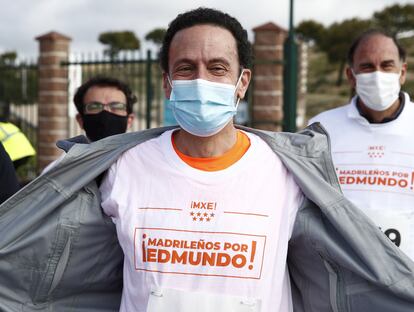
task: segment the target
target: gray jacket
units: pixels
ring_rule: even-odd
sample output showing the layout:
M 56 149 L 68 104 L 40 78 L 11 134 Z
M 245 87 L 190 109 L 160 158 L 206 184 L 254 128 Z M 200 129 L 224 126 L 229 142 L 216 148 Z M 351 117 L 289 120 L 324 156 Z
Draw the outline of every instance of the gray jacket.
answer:
M 100 194 L 95 179 L 111 165 L 126 150 L 151 138 L 158 136 L 168 128 L 160 128 L 110 137 L 91 144 L 75 144 L 60 163 L 46 174 L 41 176 L 0 206 L 0 311 L 118 311 L 122 286 L 122 252 L 117 241 L 115 229 L 110 219 L 104 215 L 100 207 Z M 324 131 L 317 123 L 298 134 L 276 133 L 247 129 L 265 140 L 291 172 L 306 198 L 299 210 L 289 245 L 288 262 L 290 270 L 295 311 L 318 312 L 338 311 L 379 312 L 391 311 L 395 312 L 414 311 L 414 263 L 406 256 L 354 206 L 342 196 L 330 156 L 329 141 Z M 73 144 L 64 141 L 61 146 L 67 149 Z

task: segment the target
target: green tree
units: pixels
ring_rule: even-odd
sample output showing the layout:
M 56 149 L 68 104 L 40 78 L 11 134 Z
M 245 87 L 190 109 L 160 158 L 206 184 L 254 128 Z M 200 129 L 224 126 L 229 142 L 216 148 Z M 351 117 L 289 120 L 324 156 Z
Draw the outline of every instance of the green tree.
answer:
M 15 69 L 15 64 L 17 57 L 17 53 L 14 51 L 8 51 L 0 54 L 0 101 L 10 102 L 15 99 L 12 97 L 17 97 L 18 94 L 20 94 L 18 88 L 19 85 L 18 80 L 18 73 Z
M 381 11 L 375 12 L 373 15 L 373 21 L 375 26 L 380 28 L 385 29 L 394 35 L 396 35 L 401 32 L 410 30 L 414 30 L 414 4 L 410 4 L 404 5 L 395 4 L 385 8 Z
M 320 47 L 324 37 L 326 30 L 324 26 L 320 23 L 313 20 L 307 20 L 303 21 L 297 26 L 295 30 L 296 32 L 302 39 L 303 40 L 307 42 L 313 42 L 319 47 Z
M 0 64 L 3 65 L 14 65 L 16 61 L 17 57 L 17 55 L 16 51 L 8 51 L 1 54 L 0 55 Z
M 138 50 L 140 47 L 140 41 L 132 31 L 121 31 L 117 32 L 105 32 L 100 34 L 98 40 L 103 44 L 108 46 L 104 53 L 108 55 L 112 60 L 118 57 L 120 51 L 127 50 Z
M 164 28 L 156 28 L 146 34 L 145 39 L 152 42 L 158 46 L 159 46 L 162 44 L 164 37 L 166 33 L 166 29 Z
M 34 103 L 37 96 L 37 71 L 29 62 L 18 61 L 18 54 L 14 51 L 8 51 L 0 54 L 0 101 L 11 102 L 15 104 L 28 103 Z
M 343 74 L 346 63 L 347 52 L 355 37 L 372 26 L 372 23 L 368 20 L 364 20 L 356 18 L 352 18 L 343 21 L 339 23 L 335 23 L 328 27 L 324 35 L 323 39 L 320 45 L 322 51 L 326 52 L 329 62 L 333 64 L 338 64 L 338 75 L 336 83 L 337 87 L 341 85 L 343 81 Z

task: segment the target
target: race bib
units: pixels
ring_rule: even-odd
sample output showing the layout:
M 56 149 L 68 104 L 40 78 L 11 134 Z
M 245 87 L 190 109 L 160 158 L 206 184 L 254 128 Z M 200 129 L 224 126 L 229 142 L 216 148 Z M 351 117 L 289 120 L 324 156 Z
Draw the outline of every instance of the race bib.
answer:
M 226 312 L 230 311 L 235 312 L 261 312 L 261 304 L 260 300 L 249 298 L 245 298 L 234 296 L 210 294 L 206 293 L 190 292 L 173 289 L 155 289 L 151 291 L 148 303 L 147 312 L 212 312 Z

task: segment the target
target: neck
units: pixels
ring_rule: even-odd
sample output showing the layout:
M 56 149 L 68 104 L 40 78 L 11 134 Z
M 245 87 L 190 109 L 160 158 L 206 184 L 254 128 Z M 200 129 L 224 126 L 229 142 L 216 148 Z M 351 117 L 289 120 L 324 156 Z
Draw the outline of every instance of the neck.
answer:
M 362 101 L 358 98 L 357 104 L 360 112 L 362 116 L 367 118 L 369 122 L 374 123 L 381 123 L 386 119 L 392 118 L 396 113 L 401 105 L 400 98 L 399 98 L 387 109 L 383 111 L 376 111 L 371 109 L 364 105 Z
M 209 137 L 197 137 L 181 129 L 175 132 L 174 133 L 174 141 L 177 148 L 180 152 L 190 157 L 205 158 L 221 156 L 233 147 L 237 139 L 237 130 L 231 122 L 218 133 Z

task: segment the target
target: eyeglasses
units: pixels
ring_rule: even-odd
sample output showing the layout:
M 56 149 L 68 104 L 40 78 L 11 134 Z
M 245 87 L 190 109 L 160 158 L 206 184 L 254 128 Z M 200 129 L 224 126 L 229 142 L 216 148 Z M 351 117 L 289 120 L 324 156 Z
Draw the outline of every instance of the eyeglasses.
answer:
M 84 113 L 89 114 L 97 114 L 103 111 L 105 108 L 112 113 L 117 115 L 126 116 L 127 114 L 126 105 L 125 103 L 117 102 L 113 102 L 105 104 L 104 103 L 96 102 L 89 102 L 91 103 L 86 103 L 84 106 Z

